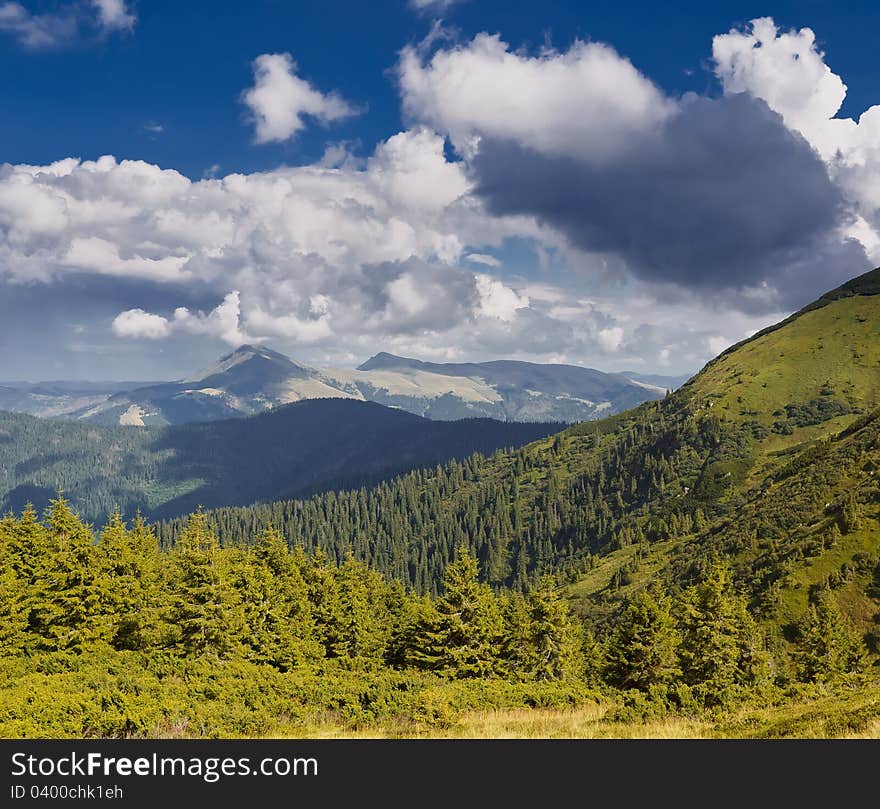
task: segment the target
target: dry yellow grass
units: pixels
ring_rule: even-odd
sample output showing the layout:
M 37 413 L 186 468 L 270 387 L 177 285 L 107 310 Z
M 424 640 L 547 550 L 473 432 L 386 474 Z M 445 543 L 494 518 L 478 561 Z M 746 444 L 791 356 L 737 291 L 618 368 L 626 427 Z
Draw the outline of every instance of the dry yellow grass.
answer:
M 358 730 L 346 728 L 332 721 L 314 724 L 310 727 L 290 728 L 290 735 L 278 733 L 275 737 L 381 739 L 404 738 L 465 739 L 568 739 L 631 738 L 655 739 L 709 738 L 718 735 L 711 723 L 682 717 L 673 717 L 642 723 L 621 723 L 606 719 L 608 707 L 595 704 L 568 709 L 521 708 L 517 709 L 482 711 L 466 713 L 450 727 L 426 726 L 411 722 L 388 723 Z
M 782 705 L 761 707 L 746 705 L 725 714 L 696 717 L 671 716 L 653 720 L 614 721 L 615 703 L 593 703 L 571 708 L 524 708 L 465 712 L 450 726 L 427 725 L 404 719 L 352 730 L 331 714 L 315 717 L 306 725 L 280 725 L 272 735 L 276 738 L 345 738 L 368 739 L 419 738 L 450 739 L 700 739 L 723 738 L 820 738 L 871 739 L 880 738 L 880 698 L 873 687 L 852 691 L 824 692 L 821 688 L 811 696 Z

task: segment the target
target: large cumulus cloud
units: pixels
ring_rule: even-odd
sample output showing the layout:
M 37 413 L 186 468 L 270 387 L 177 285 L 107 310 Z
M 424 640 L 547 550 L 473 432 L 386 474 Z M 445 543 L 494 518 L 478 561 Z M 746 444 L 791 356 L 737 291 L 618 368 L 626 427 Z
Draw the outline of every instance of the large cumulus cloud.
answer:
M 744 27 L 715 37 L 712 49 L 716 74 L 726 93 L 747 92 L 766 101 L 770 107 L 781 114 L 787 126 L 804 136 L 828 165 L 829 172 L 852 206 L 858 218 L 851 230 L 868 247 L 873 263 L 880 262 L 880 105 L 871 106 L 856 119 L 836 117 L 846 97 L 847 88 L 843 81 L 825 62 L 812 30 L 780 31 L 771 18 L 758 18 Z
M 0 167 L 0 276 L 13 283 L 64 283 L 65 279 L 85 275 L 150 282 L 165 289 L 166 310 L 153 312 L 137 304 L 113 319 L 116 336 L 159 340 L 180 333 L 213 335 L 231 344 L 274 337 L 302 345 L 359 337 L 436 333 L 484 316 L 481 301 L 489 299 L 485 315 L 490 318 L 513 292 L 499 282 L 481 297 L 478 273 L 462 267 L 465 244 L 498 245 L 505 236 L 529 230 L 529 224 L 488 217 L 472 195 L 463 165 L 446 158 L 441 137 L 421 127 L 388 138 L 364 161 L 339 151 L 319 164 L 194 182 L 179 173 L 139 161 L 117 160 L 109 155 L 94 161 L 67 159 L 47 166 L 7 165 Z M 214 305 L 196 310 L 174 305 L 174 297 L 185 289 Z
M 569 157 L 548 156 L 510 140 L 484 140 L 473 162 L 478 192 L 495 214 L 531 214 L 561 230 L 580 249 L 611 253 L 623 259 L 633 275 L 648 281 L 671 283 L 713 294 L 720 289 L 740 290 L 761 285 L 766 292 L 750 304 L 769 310 L 796 306 L 867 266 L 861 245 L 840 238 L 839 231 L 849 220 L 841 191 L 830 181 L 824 164 L 802 138 L 790 132 L 764 102 L 743 94 L 713 100 L 691 97 L 657 130 L 640 139 L 620 160 L 596 164 Z
M 731 83 L 731 92 L 720 98 L 666 98 L 627 61 L 605 45 L 576 43 L 566 52 L 549 51 L 535 57 L 513 52 L 496 37 L 484 36 L 426 57 L 413 48 L 403 51 L 399 71 L 405 110 L 447 133 L 472 170 L 476 193 L 496 215 L 530 215 L 564 235 L 574 248 L 604 255 L 640 280 L 704 292 L 710 298 L 726 290 L 728 304 L 766 312 L 795 308 L 836 283 L 869 267 L 862 244 L 845 236 L 858 220 L 842 188 L 832 180 L 827 164 L 806 139 L 755 93 L 733 92 L 748 89 L 743 78 Z M 833 87 L 793 103 L 828 113 Z M 816 82 L 828 74 L 813 70 Z

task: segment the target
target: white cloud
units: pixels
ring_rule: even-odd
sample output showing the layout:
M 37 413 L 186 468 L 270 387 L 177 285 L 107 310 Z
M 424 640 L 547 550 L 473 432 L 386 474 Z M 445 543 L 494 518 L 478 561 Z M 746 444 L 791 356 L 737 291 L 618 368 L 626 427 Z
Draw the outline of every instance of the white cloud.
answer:
M 199 335 L 236 343 L 267 340 L 313 364 L 347 363 L 378 350 L 444 360 L 500 357 L 567 362 L 615 368 L 693 370 L 712 356 L 726 338 L 760 328 L 786 313 L 743 314 L 723 299 L 712 300 L 626 277 L 613 254 L 577 251 L 557 231 L 526 216 L 492 216 L 476 192 L 474 162 L 448 159 L 437 126 L 467 156 L 481 138 L 505 138 L 550 156 L 565 155 L 583 163 L 604 163 L 631 137 L 641 137 L 682 104 L 667 99 L 628 62 L 606 46 L 579 43 L 565 53 L 547 52 L 533 58 L 512 51 L 497 37 L 484 36 L 432 56 L 404 50 L 399 72 L 407 112 L 417 123 L 377 145 L 370 156 L 357 157 L 346 144 L 333 144 L 317 164 L 222 176 L 215 166 L 202 181 L 140 161 L 62 159 L 46 166 L 0 165 L 0 279 L 22 287 L 35 282 L 55 283 L 90 276 L 136 279 L 138 284 L 113 284 L 132 298 L 107 311 L 117 337 L 159 340 L 167 336 Z M 860 240 L 869 239 L 880 183 L 870 180 L 872 137 L 864 115 L 859 125 L 861 149 L 828 161 L 837 182 L 857 191 L 862 214 L 852 225 Z M 530 279 L 496 276 L 511 236 L 519 241 L 506 266 L 522 266 L 520 251 L 533 247 L 538 267 Z M 788 105 L 799 126 L 830 111 L 829 90 Z M 301 126 L 309 112 L 296 100 L 293 118 L 268 114 L 265 125 L 278 137 Z M 295 76 L 292 61 L 284 73 L 323 99 L 329 98 Z M 180 308 L 184 287 L 191 306 Z M 138 297 L 146 282 L 150 296 Z
M 842 79 L 825 64 L 823 52 L 818 49 L 814 32 L 808 28 L 781 32 L 771 18 L 758 18 L 741 30 L 734 29 L 713 39 L 713 55 L 716 73 L 726 93 L 747 92 L 766 101 L 770 107 L 781 114 L 787 126 L 803 135 L 828 164 L 830 173 L 857 208 L 862 218 L 852 232 L 879 261 L 876 244 L 880 227 L 880 105 L 869 108 L 857 120 L 836 117 L 846 96 L 847 88 Z
M 459 267 L 467 244 L 496 249 L 507 235 L 530 232 L 528 222 L 490 218 L 470 195 L 464 165 L 446 160 L 441 137 L 423 128 L 401 133 L 378 145 L 371 158 L 329 166 L 315 165 L 192 181 L 176 172 L 138 161 L 118 161 L 109 155 L 90 162 L 70 159 L 44 166 L 0 165 L 0 280 L 58 282 L 70 276 L 118 277 L 153 284 L 163 309 L 131 301 L 126 308 L 148 309 L 168 322 L 169 333 L 211 334 L 227 340 L 274 338 L 311 344 L 350 340 L 354 336 L 383 340 L 398 334 L 442 332 L 481 314 L 474 276 Z M 188 292 L 208 301 L 238 290 L 235 298 L 205 315 L 174 310 L 177 286 L 185 284 Z
M 289 53 L 262 54 L 253 61 L 254 86 L 242 94 L 242 101 L 250 109 L 256 129 L 256 143 L 284 142 L 296 136 L 305 126 L 304 116 L 309 116 L 324 124 L 344 119 L 356 114 L 356 110 L 335 92 L 325 94 L 317 90 L 307 81 L 296 75 L 297 65 Z
M 188 260 L 188 256 L 164 256 L 160 258 L 151 258 L 136 254 L 126 258 L 121 258 L 118 246 L 104 239 L 97 237 L 74 237 L 61 260 L 63 264 L 76 269 L 101 274 L 132 277 L 164 282 L 185 280 L 190 275 L 183 269 Z
M 406 208 L 427 211 L 439 211 L 451 205 L 470 189 L 461 164 L 446 161 L 443 150 L 443 139 L 427 128 L 418 128 L 395 135 L 377 147 L 375 154 L 368 162 L 369 171 L 388 198 Z
M 78 29 L 76 18 L 69 10 L 55 14 L 33 14 L 18 2 L 5 2 L 0 5 L 0 30 L 12 33 L 23 48 L 32 49 L 50 48 L 75 37 Z
M 530 303 L 529 297 L 519 293 L 490 276 L 482 274 L 475 275 L 477 292 L 479 296 L 481 313 L 488 317 L 496 318 L 509 322 L 516 316 L 517 311 L 528 307 Z
M 86 5 L 75 2 L 60 6 L 56 11 L 39 14 L 32 13 L 16 0 L 0 3 L 0 31 L 6 31 L 15 36 L 19 44 L 26 49 L 35 50 L 54 48 L 75 41 L 89 32 L 100 34 L 132 30 L 137 19 L 124 0 L 92 0 Z
M 600 347 L 605 351 L 610 353 L 617 352 L 620 348 L 623 341 L 624 333 L 622 327 L 614 326 L 599 330 L 597 337 L 597 341 Z
M 119 313 L 112 322 L 112 329 L 114 334 L 122 338 L 147 339 L 153 340 L 167 338 L 171 333 L 170 323 L 166 318 L 155 314 L 149 313 L 140 308 L 136 308 Z
M 455 5 L 466 1 L 464 0 L 409 0 L 409 6 L 413 9 L 419 12 L 432 13 L 443 13 Z
M 833 156 L 834 145 L 825 141 L 822 130 L 840 109 L 846 94 L 846 85 L 824 63 L 823 54 L 816 47 L 814 31 L 806 27 L 797 31 L 779 32 L 772 18 L 760 18 L 752 21 L 747 28 L 714 37 L 712 47 L 716 73 L 727 93 L 748 92 L 763 99 L 786 120 L 787 125 L 802 132 L 827 157 Z
M 111 329 L 118 337 L 155 340 L 169 337 L 174 333 L 185 332 L 191 334 L 212 336 L 223 340 L 231 345 L 240 345 L 247 342 L 259 341 L 259 338 L 249 336 L 241 330 L 240 296 L 238 291 L 229 292 L 217 307 L 207 313 L 199 311 L 194 313 L 184 306 L 175 309 L 170 319 L 160 315 L 147 312 L 140 308 L 123 311 L 114 318 Z
M 470 253 L 464 257 L 468 260 L 468 261 L 495 268 L 501 267 L 503 262 L 491 255 L 476 253 Z
M 706 340 L 706 344 L 710 354 L 714 356 L 719 354 L 732 345 L 734 341 L 721 335 L 711 335 Z
M 173 323 L 176 328 L 194 334 L 216 336 L 233 346 L 252 341 L 256 341 L 260 338 L 248 336 L 241 328 L 241 308 L 239 291 L 235 290 L 228 293 L 217 307 L 208 313 L 198 312 L 192 313 L 185 307 L 179 307 L 175 309 Z
M 588 161 L 602 161 L 621 152 L 634 135 L 653 129 L 671 113 L 675 106 L 626 59 L 609 46 L 599 43 L 575 42 L 567 52 L 548 51 L 533 57 L 511 51 L 499 36 L 482 33 L 467 44 L 435 52 L 427 62 L 415 47 L 403 48 L 397 69 L 405 114 L 448 134 L 461 155 L 474 155 L 480 136 L 510 138 L 542 153 L 552 155 L 575 155 Z
M 93 6 L 97 9 L 99 26 L 108 31 L 127 31 L 133 28 L 137 20 L 136 16 L 130 11 L 125 0 L 91 0 Z

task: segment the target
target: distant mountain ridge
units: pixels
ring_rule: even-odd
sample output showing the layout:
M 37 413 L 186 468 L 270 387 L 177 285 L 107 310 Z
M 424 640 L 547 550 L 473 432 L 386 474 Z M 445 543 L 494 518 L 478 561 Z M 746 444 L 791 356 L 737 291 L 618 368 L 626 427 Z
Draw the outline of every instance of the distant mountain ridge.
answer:
M 375 483 L 410 470 L 524 444 L 560 430 L 564 424 L 506 423 L 481 418 L 441 423 L 372 403 L 335 398 L 310 400 L 279 407 L 252 417 L 138 429 L 41 419 L 26 415 L 0 412 L 0 511 L 21 510 L 28 501 L 40 509 L 62 488 L 84 519 L 101 521 L 117 506 L 129 516 L 138 511 L 148 517 L 171 517 L 204 506 L 241 505 Z
M 432 363 L 380 352 L 354 370 L 313 368 L 295 361 L 281 353 L 262 346 L 244 345 L 224 356 L 207 369 L 184 380 L 141 387 L 113 395 L 76 413 L 76 418 L 105 424 L 138 425 L 175 424 L 251 415 L 297 401 L 318 398 L 354 399 L 374 402 L 436 420 L 483 417 L 509 421 L 555 421 L 574 422 L 616 413 L 648 400 L 661 398 L 672 384 L 662 385 L 621 374 L 612 374 L 578 366 L 502 360 L 478 363 Z

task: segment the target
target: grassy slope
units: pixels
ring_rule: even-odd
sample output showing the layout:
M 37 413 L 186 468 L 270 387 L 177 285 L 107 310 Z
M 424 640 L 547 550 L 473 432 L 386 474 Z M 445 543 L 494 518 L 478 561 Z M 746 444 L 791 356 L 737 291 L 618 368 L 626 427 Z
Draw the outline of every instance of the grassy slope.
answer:
M 629 546 L 601 556 L 597 565 L 570 588 L 572 603 L 584 615 L 613 611 L 626 598 L 656 576 L 674 577 L 682 572 L 675 559 L 693 556 L 696 545 L 711 553 L 730 537 L 741 537 L 758 524 L 775 521 L 781 529 L 771 542 L 758 535 L 746 547 L 735 548 L 733 557 L 740 572 L 747 574 L 772 553 L 781 554 L 778 602 L 765 612 L 766 623 L 788 631 L 806 610 L 809 588 L 844 569 L 843 580 L 834 590 L 838 603 L 855 626 L 864 631 L 871 627 L 879 606 L 872 594 L 873 568 L 864 564 L 864 555 L 875 561 L 880 553 L 880 496 L 876 487 L 880 462 L 880 417 L 850 435 L 836 436 L 880 405 L 880 272 L 874 271 L 848 290 L 868 291 L 871 295 L 832 294 L 778 328 L 767 330 L 716 359 L 659 409 L 669 411 L 676 406 L 688 409 L 694 422 L 715 416 L 726 431 L 754 430 L 755 424 L 771 431 L 764 438 L 750 437 L 743 459 L 718 463 L 730 483 L 704 506 L 717 512 L 705 531 L 652 543 L 648 550 Z M 787 406 L 822 399 L 822 391 L 854 411 L 783 434 L 771 430 Z M 817 557 L 803 552 L 840 519 L 840 500 L 852 491 L 862 500 L 863 523 L 860 529 L 844 534 L 836 547 L 822 550 Z M 560 464 L 561 470 L 585 466 L 578 433 L 590 431 L 581 427 L 568 431 L 568 461 Z M 626 414 L 605 427 L 617 441 L 626 433 Z M 621 568 L 628 570 L 630 582 L 617 589 L 610 587 L 613 575 Z M 789 526 L 778 516 L 787 510 L 795 523 Z M 779 478 L 785 467 L 796 471 Z M 766 583 L 752 582 L 753 592 Z M 685 481 L 672 481 L 681 488 L 682 498 Z
M 870 691 L 829 694 L 817 692 L 780 705 L 762 708 L 750 707 L 716 717 L 670 716 L 642 721 L 622 721 L 616 717 L 613 703 L 591 703 L 571 708 L 526 708 L 465 712 L 446 727 L 429 726 L 408 720 L 382 723 L 355 731 L 331 720 L 302 727 L 280 726 L 274 736 L 278 738 L 304 737 L 313 738 L 449 738 L 541 739 L 556 738 L 585 739 L 678 739 L 869 738 L 880 739 L 880 696 Z

